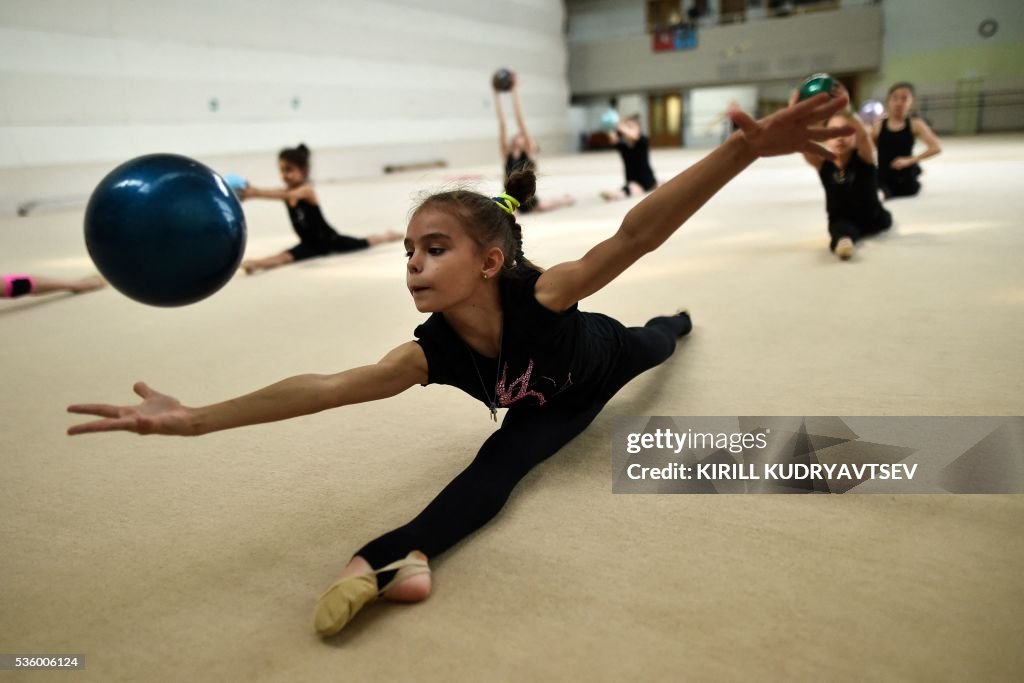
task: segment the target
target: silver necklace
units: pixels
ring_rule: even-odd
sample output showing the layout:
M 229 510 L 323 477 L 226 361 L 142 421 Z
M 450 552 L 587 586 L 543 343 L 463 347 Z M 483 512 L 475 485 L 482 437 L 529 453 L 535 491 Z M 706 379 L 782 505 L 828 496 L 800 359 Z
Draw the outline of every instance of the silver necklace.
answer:
M 504 318 L 502 315 L 502 324 L 499 339 L 499 351 L 497 359 L 497 367 L 493 395 L 488 392 L 472 350 L 464 341 L 465 346 L 478 376 L 483 392 L 489 403 L 489 408 L 492 420 L 497 424 L 497 410 L 498 386 L 500 378 L 501 368 L 504 325 Z

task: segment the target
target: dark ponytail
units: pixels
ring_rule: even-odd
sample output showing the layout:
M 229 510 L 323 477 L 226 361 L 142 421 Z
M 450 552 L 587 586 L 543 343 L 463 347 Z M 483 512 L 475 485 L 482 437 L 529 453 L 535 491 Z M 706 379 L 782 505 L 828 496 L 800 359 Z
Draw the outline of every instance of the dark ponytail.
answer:
M 297 167 L 303 171 L 308 171 L 310 163 L 311 152 L 305 144 L 300 143 L 296 148 L 284 148 L 279 153 L 279 160 L 285 161 Z
M 517 200 L 521 207 L 536 205 L 536 184 L 535 165 L 531 162 L 510 173 L 505 182 L 505 193 Z M 521 268 L 528 270 L 539 271 L 538 267 L 526 258 L 523 251 L 523 243 L 522 228 L 516 219 L 515 215 L 510 215 L 512 241 L 510 245 L 514 263 L 506 263 L 506 272 L 514 272 Z

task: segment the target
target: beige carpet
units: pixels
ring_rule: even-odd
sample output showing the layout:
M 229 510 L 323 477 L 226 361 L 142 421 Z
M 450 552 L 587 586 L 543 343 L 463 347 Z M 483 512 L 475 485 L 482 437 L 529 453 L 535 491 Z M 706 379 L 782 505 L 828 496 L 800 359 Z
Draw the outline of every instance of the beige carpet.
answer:
M 945 155 L 928 163 L 921 198 L 890 202 L 897 226 L 844 265 L 828 254 L 822 192 L 813 172 L 797 158 L 763 160 L 729 186 L 661 249 L 583 305 L 633 324 L 687 305 L 697 328 L 669 363 L 629 385 L 585 434 L 527 477 L 497 520 L 434 562 L 435 595 L 419 606 L 374 605 L 337 639 L 324 643 L 311 630 L 313 600 L 362 543 L 414 516 L 468 461 L 493 427 L 483 406 L 447 387 L 416 388 L 394 399 L 281 423 L 188 439 L 113 434 L 66 438 L 66 404 L 83 401 L 127 402 L 138 378 L 193 405 L 224 399 L 296 373 L 336 371 L 372 361 L 409 338 L 420 319 L 404 289 L 402 248 L 393 245 L 236 280 L 205 302 L 173 311 L 144 307 L 115 292 L 0 302 L 3 426 L 0 435 L 0 653 L 84 653 L 85 672 L 0 674 L 2 680 L 150 681 L 755 680 L 1011 680 L 1024 670 L 1023 496 L 612 496 L 610 442 L 614 415 L 1024 415 L 1023 137 L 948 141 Z M 614 230 L 631 203 L 603 204 L 595 193 L 621 181 L 617 156 L 599 154 L 542 160 L 541 194 L 576 193 L 578 206 L 524 219 L 527 254 L 542 265 L 573 258 Z M 0 270 L 75 276 L 92 271 L 81 238 L 80 209 L 0 220 Z M 444 186 L 445 174 L 434 172 L 321 186 L 326 216 L 340 231 L 360 234 L 401 226 L 418 191 Z M 270 254 L 294 241 L 281 205 L 249 202 L 250 254 Z M 657 152 L 655 168 L 665 178 L 696 160 L 696 152 Z M 496 189 L 496 166 L 450 172 L 488 174 L 481 188 Z

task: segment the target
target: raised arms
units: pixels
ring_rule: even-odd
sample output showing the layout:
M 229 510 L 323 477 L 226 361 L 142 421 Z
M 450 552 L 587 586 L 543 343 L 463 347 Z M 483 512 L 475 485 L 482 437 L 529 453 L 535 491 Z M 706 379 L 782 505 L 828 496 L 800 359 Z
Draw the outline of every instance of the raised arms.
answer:
M 537 145 L 528 128 L 526 125 L 518 92 L 518 76 L 513 82 L 510 94 L 513 102 L 515 116 L 519 132 L 524 138 L 526 142 L 526 151 L 529 156 L 535 156 L 538 151 Z
M 500 153 L 503 160 L 510 152 L 507 141 L 507 132 L 503 110 L 499 91 L 495 88 L 494 95 L 495 109 L 498 121 L 499 133 L 498 131 Z

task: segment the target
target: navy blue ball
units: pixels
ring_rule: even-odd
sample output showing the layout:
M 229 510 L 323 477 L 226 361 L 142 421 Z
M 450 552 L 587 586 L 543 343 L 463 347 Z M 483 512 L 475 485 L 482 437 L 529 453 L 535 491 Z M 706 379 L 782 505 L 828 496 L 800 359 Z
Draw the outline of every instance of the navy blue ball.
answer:
M 233 277 L 243 256 L 246 240 L 246 229 L 243 211 L 234 193 L 222 178 L 211 169 L 189 158 L 170 154 L 154 154 L 136 158 L 117 167 L 101 181 L 91 195 L 85 214 L 85 239 L 89 254 L 98 269 L 113 287 L 132 299 L 147 304 L 166 307 L 188 305 L 212 295 Z
M 514 73 L 504 67 L 496 71 L 492 77 L 492 85 L 496 91 L 507 92 L 512 88 L 514 81 Z

